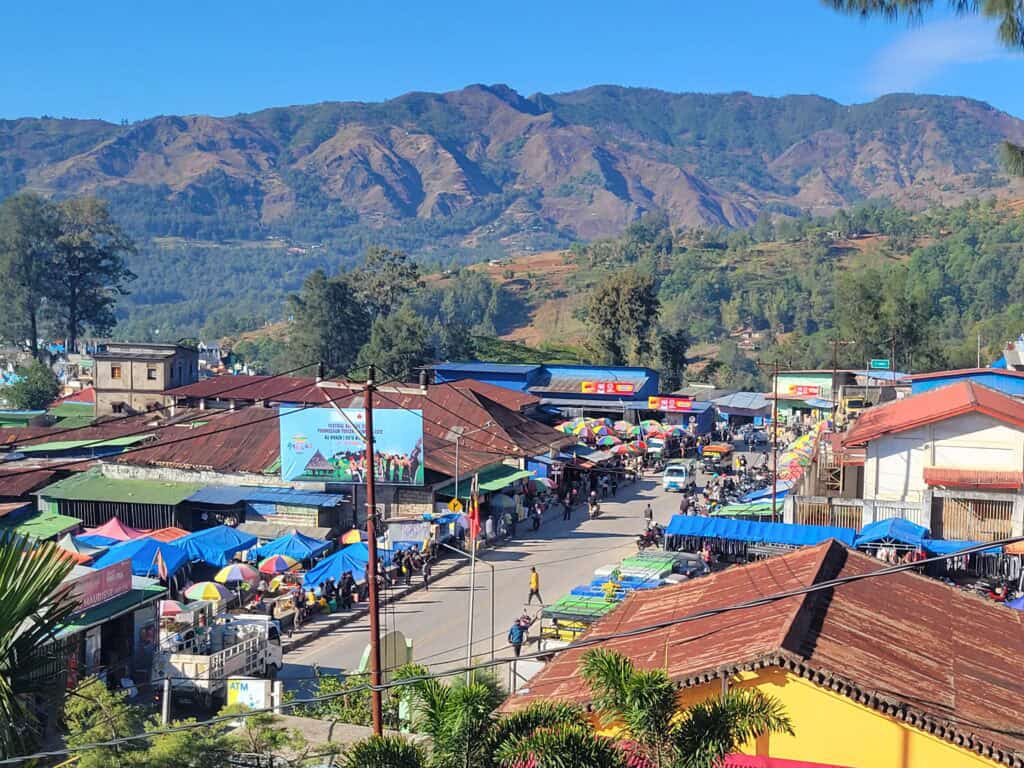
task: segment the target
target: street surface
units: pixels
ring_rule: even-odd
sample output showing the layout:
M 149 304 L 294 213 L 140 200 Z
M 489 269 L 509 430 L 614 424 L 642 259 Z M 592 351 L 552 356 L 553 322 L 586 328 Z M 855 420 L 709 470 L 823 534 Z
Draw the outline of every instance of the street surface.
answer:
M 661 491 L 661 476 L 649 475 L 637 483 L 620 488 L 618 494 L 601 502 L 602 516 L 589 521 L 584 504 L 577 505 L 571 521 L 562 521 L 560 505 L 548 511 L 539 532 L 530 531 L 528 523 L 518 525 L 516 540 L 481 554 L 476 569 L 473 659 L 480 660 L 490 657 L 492 642 L 496 657 L 506 657 L 511 653 L 506 641 L 509 625 L 525 611 L 537 616 L 540 605 L 526 606 L 531 565 L 537 568 L 543 600 L 552 602 L 592 579 L 594 570 L 636 552 L 635 536 L 644 530 L 643 509 L 651 502 L 655 520 L 664 526 L 677 511 L 681 495 Z M 397 629 L 413 642 L 414 660 L 437 671 L 465 665 L 470 568 L 465 568 L 381 610 L 381 634 Z M 289 689 L 309 692 L 316 668 L 325 673 L 357 671 L 368 641 L 369 618 L 364 618 L 295 650 L 285 657 L 285 666 L 279 676 Z M 494 565 L 495 574 L 493 639 L 491 629 L 491 570 L 487 564 Z M 748 461 L 753 461 L 756 454 L 747 454 Z M 704 477 L 698 476 L 698 485 L 703 485 Z

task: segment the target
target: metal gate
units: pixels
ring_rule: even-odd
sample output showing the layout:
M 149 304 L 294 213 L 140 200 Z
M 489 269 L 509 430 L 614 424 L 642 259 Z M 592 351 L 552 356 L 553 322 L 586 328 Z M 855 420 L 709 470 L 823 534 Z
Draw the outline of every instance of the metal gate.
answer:
M 992 541 L 1011 536 L 1013 501 L 981 499 L 937 497 L 933 500 L 931 527 L 933 537 L 957 540 L 980 541 Z

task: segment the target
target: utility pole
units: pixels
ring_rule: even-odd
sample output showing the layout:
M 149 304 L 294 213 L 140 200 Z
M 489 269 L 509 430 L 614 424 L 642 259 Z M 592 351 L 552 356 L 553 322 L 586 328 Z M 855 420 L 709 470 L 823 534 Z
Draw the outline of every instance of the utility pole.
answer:
M 772 438 L 771 442 L 772 448 L 771 496 L 772 500 L 772 512 L 771 521 L 776 523 L 777 507 L 778 463 L 778 399 L 779 395 L 778 386 L 779 363 L 777 357 L 770 365 L 759 362 L 756 364 L 763 369 L 770 369 L 772 373 Z
M 856 342 L 850 341 L 843 341 L 835 339 L 831 340 L 832 350 L 832 369 L 831 392 L 832 407 L 831 412 L 831 418 L 834 429 L 835 427 L 838 405 L 837 373 L 838 365 L 838 348 L 841 346 L 850 346 Z
M 472 681 L 472 651 L 474 632 L 474 606 L 475 584 L 475 573 L 477 546 L 476 537 L 470 536 L 470 543 L 470 575 L 468 621 L 467 654 L 467 662 L 466 681 L 469 685 Z M 478 503 L 479 479 L 478 474 L 473 477 L 471 493 L 471 504 L 476 511 Z
M 375 470 L 373 412 L 373 394 L 375 387 L 375 366 L 370 364 L 364 389 L 365 430 L 366 450 L 366 496 L 367 512 L 368 588 L 370 624 L 371 672 L 371 702 L 373 733 L 379 737 L 383 733 L 381 677 L 381 659 L 377 570 L 378 563 L 377 556 L 375 490 Z
M 981 346 L 982 340 L 980 331 L 977 336 L 977 360 L 976 367 L 981 369 Z

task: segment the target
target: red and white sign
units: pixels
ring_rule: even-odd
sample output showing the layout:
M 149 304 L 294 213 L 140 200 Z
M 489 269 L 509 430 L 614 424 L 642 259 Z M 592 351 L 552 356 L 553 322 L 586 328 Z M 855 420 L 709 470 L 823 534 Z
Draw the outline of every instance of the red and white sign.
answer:
M 635 394 L 636 388 L 633 383 L 612 381 L 581 381 L 581 392 L 585 394 L 601 394 L 618 395 Z
M 106 602 L 130 591 L 132 587 L 132 572 L 130 559 L 125 560 L 87 574 L 73 581 L 70 585 L 71 592 L 78 600 L 78 611 L 83 611 L 100 604 Z
M 815 397 L 819 395 L 821 391 L 821 385 L 801 385 L 793 384 L 788 387 L 787 393 L 791 395 L 795 395 L 799 397 Z
M 684 412 L 692 410 L 693 402 L 693 398 L 677 397 L 652 396 L 648 398 L 648 409 L 669 412 Z

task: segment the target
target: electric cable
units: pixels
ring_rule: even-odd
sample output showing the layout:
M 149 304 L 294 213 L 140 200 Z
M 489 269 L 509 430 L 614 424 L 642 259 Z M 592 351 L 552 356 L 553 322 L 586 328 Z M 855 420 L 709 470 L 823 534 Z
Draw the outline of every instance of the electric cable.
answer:
M 729 613 L 836 588 L 848 584 L 916 569 L 932 564 L 1024 541 L 1023 535 L 970 546 L 953 553 L 934 556 L 912 563 L 899 564 L 866 573 L 849 575 L 716 608 L 708 609 L 628 630 L 582 638 L 564 647 L 523 654 L 517 657 L 505 657 L 436 673 L 431 673 L 393 681 L 379 685 L 365 684 L 340 692 L 282 703 L 277 709 L 284 710 L 299 706 L 318 703 L 349 695 L 362 690 L 385 691 L 430 680 L 441 679 L 524 660 L 542 659 L 615 640 L 634 637 L 675 626 Z M 44 751 L 26 755 L 0 759 L 0 765 L 18 764 L 30 760 L 67 756 L 79 752 L 145 740 L 161 735 L 176 733 L 225 722 L 275 712 L 275 707 L 254 709 L 236 714 L 219 716 L 203 721 L 184 723 L 143 733 L 56 750 Z

